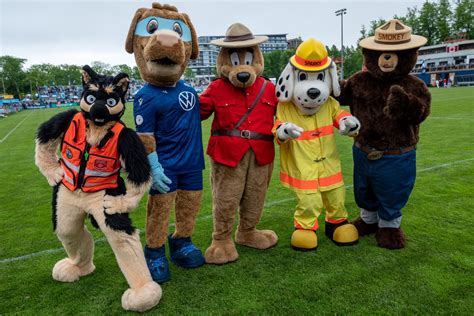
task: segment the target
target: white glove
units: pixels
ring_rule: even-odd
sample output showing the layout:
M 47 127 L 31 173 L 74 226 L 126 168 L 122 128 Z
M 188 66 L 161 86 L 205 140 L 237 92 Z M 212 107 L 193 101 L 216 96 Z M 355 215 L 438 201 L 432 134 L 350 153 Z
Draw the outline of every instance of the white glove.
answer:
M 285 122 L 278 127 L 276 132 L 279 139 L 283 141 L 289 139 L 295 139 L 299 137 L 304 130 L 300 127 L 290 122 Z
M 359 121 L 356 117 L 352 116 L 348 116 L 341 118 L 339 121 L 339 133 L 342 135 L 354 136 L 358 135 L 361 125 Z

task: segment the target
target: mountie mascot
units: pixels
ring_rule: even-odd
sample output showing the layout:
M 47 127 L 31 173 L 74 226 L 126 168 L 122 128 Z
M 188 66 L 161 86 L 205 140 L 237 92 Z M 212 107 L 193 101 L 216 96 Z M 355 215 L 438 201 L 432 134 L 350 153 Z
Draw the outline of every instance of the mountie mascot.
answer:
M 141 198 L 150 186 L 150 168 L 147 162 L 145 148 L 134 131 L 126 127 L 120 120 L 125 110 L 125 96 L 127 92 L 129 80 L 128 75 L 121 73 L 114 77 L 98 75 L 88 66 L 84 66 L 82 80 L 84 89 L 80 103 L 81 112 L 70 110 L 57 114 L 39 127 L 37 134 L 35 161 L 41 172 L 53 188 L 53 224 L 55 232 L 66 250 L 68 257 L 57 262 L 51 274 L 55 280 L 63 282 L 73 282 L 84 276 L 92 273 L 95 268 L 93 262 L 94 242 L 91 234 L 84 225 L 85 217 L 89 216 L 94 226 L 100 229 L 105 235 L 114 252 L 118 263 L 130 287 L 122 296 L 122 305 L 125 310 L 145 311 L 157 305 L 162 295 L 161 287 L 153 281 L 147 267 L 138 232 L 132 225 L 128 212 L 136 208 Z M 122 167 L 127 174 L 125 181 L 119 176 Z M 61 157 L 59 161 L 56 153 L 59 146 Z
M 316 231 L 319 227 L 318 218 L 323 208 L 326 210 L 325 222 L 325 234 L 337 245 L 345 246 L 357 243 L 358 237 L 356 228 L 348 222 L 348 215 L 345 205 L 345 189 L 333 129 L 338 128 L 341 135 L 355 136 L 360 128 L 359 120 L 340 108 L 339 104 L 331 95 L 339 96 L 340 91 L 335 64 L 328 55 L 324 44 L 312 38 L 310 38 L 299 45 L 294 56 L 290 60 L 277 82 L 276 94 L 279 100 L 277 108 L 277 118 L 274 129 L 280 148 L 281 163 L 280 180 L 282 185 L 295 191 L 298 200 L 294 216 L 295 230 L 292 235 L 291 242 L 292 247 L 297 250 L 315 250 L 318 245 Z
M 205 261 L 201 251 L 192 243 L 191 239 L 197 214 L 200 208 L 202 191 L 202 172 L 204 164 L 199 106 L 199 101 L 195 90 L 180 79 L 189 61 L 198 57 L 198 43 L 195 30 L 188 16 L 184 13 L 180 13 L 174 6 L 153 3 L 151 9 L 141 8 L 137 10 L 131 24 L 126 43 L 126 51 L 134 54 L 141 76 L 148 83 L 134 95 L 134 114 L 137 131 L 146 148 L 152 171 L 153 182 L 148 201 L 147 212 L 145 257 L 154 280 L 160 283 L 170 280 L 169 266 L 165 251 L 165 242 L 168 238 L 171 260 L 178 266 L 186 268 L 195 268 L 203 265 Z M 175 203 L 175 233 L 168 236 L 169 215 Z
M 341 104 L 350 105 L 351 112 L 361 120 L 362 128 L 353 145 L 354 171 L 354 190 L 356 203 L 360 208 L 360 217 L 354 223 L 358 230 L 360 236 L 376 233 L 376 240 L 380 247 L 391 249 L 405 248 L 406 240 L 405 235 L 400 227 L 402 216 L 401 210 L 406 204 L 413 188 L 416 174 L 416 145 L 419 139 L 419 126 L 430 113 L 431 96 L 425 84 L 420 80 L 409 74 L 416 62 L 418 48 L 426 43 L 426 38 L 411 34 L 411 28 L 394 19 L 377 28 L 374 36 L 361 40 L 359 44 L 362 47 L 366 71 L 356 73 L 343 84 L 340 99 Z
M 271 132 L 276 108 L 275 88 L 272 83 L 261 76 L 264 66 L 263 56 L 258 44 L 269 39 L 265 36 L 254 36 L 247 27 L 239 23 L 235 23 L 228 28 L 225 38 L 212 41 L 211 43 L 221 47 L 217 60 L 217 73 L 220 78 L 212 82 L 200 98 L 202 119 L 206 119 L 214 112 L 214 117 L 207 152 L 211 158 L 211 182 L 213 197 L 213 214 L 214 226 L 212 243 L 205 253 L 206 263 L 221 264 L 237 260 L 238 254 L 231 236 L 238 208 L 240 212 L 240 220 L 235 236 L 236 243 L 258 249 L 266 249 L 276 245 L 278 238 L 272 230 L 257 230 L 256 227 L 260 220 L 263 210 L 265 197 L 272 173 L 274 156 L 273 136 Z

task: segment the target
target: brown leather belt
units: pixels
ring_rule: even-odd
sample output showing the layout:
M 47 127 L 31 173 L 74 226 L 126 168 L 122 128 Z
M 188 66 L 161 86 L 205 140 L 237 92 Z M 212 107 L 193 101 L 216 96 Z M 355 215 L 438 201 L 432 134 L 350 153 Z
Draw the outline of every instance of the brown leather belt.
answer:
M 416 145 L 414 145 L 406 147 L 401 147 L 397 149 L 390 149 L 380 150 L 367 145 L 356 142 L 354 146 L 360 149 L 365 153 L 367 154 L 367 158 L 370 160 L 377 160 L 381 158 L 385 155 L 400 155 L 411 151 L 416 149 Z
M 212 136 L 234 136 L 243 138 L 248 139 L 258 140 L 271 141 L 273 142 L 274 138 L 274 136 L 270 134 L 264 134 L 247 130 L 232 130 L 221 129 L 217 130 L 212 130 L 211 133 Z

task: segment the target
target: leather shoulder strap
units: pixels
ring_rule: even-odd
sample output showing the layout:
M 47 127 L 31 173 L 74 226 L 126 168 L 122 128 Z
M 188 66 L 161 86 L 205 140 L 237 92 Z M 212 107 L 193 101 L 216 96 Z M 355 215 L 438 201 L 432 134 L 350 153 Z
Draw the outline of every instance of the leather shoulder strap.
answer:
M 261 88 L 257 96 L 254 100 L 252 104 L 245 114 L 243 115 L 236 125 L 235 124 L 234 130 L 237 130 L 256 106 L 262 95 L 265 89 L 265 88 L 267 81 L 268 80 L 264 80 Z

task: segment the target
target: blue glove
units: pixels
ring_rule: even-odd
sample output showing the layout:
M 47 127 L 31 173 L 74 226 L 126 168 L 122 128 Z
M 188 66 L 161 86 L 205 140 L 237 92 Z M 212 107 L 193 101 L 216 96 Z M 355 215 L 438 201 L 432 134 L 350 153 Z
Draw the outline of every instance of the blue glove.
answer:
M 170 184 L 173 182 L 165 175 L 163 167 L 161 165 L 158 160 L 158 156 L 156 152 L 152 152 L 154 153 L 150 153 L 147 157 L 151 168 L 152 176 L 153 181 L 152 188 L 159 191 L 161 193 L 166 193 L 171 189 L 165 184 Z

